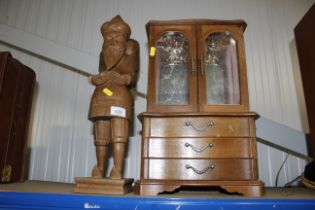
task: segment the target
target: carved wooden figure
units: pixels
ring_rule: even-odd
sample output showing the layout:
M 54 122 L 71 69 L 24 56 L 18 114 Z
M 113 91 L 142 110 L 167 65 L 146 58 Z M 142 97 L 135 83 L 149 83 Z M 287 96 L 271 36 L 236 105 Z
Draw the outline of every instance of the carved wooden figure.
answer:
M 138 42 L 130 38 L 131 31 L 129 25 L 123 21 L 119 15 L 108 22 L 105 22 L 101 27 L 101 32 L 104 40 L 102 48 L 101 57 L 103 63 L 100 73 L 89 78 L 91 84 L 95 86 L 95 90 L 92 97 L 90 105 L 89 118 L 94 124 L 94 142 L 96 149 L 96 154 L 97 162 L 92 171 L 92 178 L 76 178 L 77 187 L 75 191 L 86 193 L 119 194 L 123 194 L 130 190 L 133 179 L 122 179 L 125 150 L 129 135 L 129 125 L 133 122 L 134 100 L 130 90 L 136 84 L 139 67 L 139 46 Z M 106 164 L 110 147 L 112 150 L 114 165 L 111 170 L 109 178 L 104 180 Z

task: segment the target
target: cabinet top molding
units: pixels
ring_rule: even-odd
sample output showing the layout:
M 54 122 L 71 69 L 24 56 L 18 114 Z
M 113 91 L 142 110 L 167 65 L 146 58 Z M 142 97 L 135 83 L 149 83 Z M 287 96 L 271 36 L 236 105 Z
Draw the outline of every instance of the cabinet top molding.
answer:
M 207 19 L 179 19 L 177 20 L 150 20 L 146 25 L 147 34 L 150 26 L 157 25 L 161 25 L 165 26 L 170 25 L 192 25 L 190 24 L 199 25 L 206 25 L 204 24 L 211 25 L 236 25 L 241 26 L 244 32 L 248 24 L 243 20 L 241 19 L 231 20 L 227 20 Z

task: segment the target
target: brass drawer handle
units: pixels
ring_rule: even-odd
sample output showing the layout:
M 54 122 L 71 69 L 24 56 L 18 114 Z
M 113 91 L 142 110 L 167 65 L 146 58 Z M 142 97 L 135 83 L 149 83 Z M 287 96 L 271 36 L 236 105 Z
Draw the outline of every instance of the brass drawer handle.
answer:
M 214 144 L 210 143 L 206 145 L 201 148 L 198 148 L 189 143 L 185 143 L 185 147 L 191 147 L 192 150 L 198 153 L 200 153 L 207 149 L 207 148 L 211 148 L 214 146 L 212 145 Z
M 188 164 L 185 165 L 186 169 L 191 169 L 196 173 L 200 175 L 205 173 L 206 172 L 210 169 L 214 169 L 216 167 L 212 164 L 209 166 L 201 170 L 198 170 L 192 166 Z
M 195 130 L 201 132 L 208 128 L 209 127 L 213 126 L 214 124 L 214 122 L 210 121 L 208 123 L 201 127 L 199 127 L 195 125 L 189 121 L 186 121 L 185 124 L 186 126 L 190 126 Z

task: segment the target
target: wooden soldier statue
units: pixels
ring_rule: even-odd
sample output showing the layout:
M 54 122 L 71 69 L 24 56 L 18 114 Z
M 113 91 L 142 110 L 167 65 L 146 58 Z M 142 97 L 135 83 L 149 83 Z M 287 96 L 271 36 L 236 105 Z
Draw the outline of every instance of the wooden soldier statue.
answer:
M 139 67 L 139 46 L 138 42 L 130 38 L 131 31 L 129 25 L 125 23 L 119 15 L 108 22 L 105 22 L 101 27 L 101 32 L 104 40 L 101 55 L 102 66 L 99 74 L 93 75 L 89 78 L 90 82 L 96 87 L 90 103 L 89 119 L 94 123 L 94 142 L 96 149 L 96 153 L 97 163 L 92 170 L 92 177 L 97 178 L 105 178 L 105 172 L 106 164 L 108 157 L 110 147 L 112 150 L 114 164 L 111 170 L 109 180 L 115 180 L 122 179 L 123 168 L 126 145 L 129 135 L 129 127 L 133 120 L 134 113 L 134 100 L 129 88 L 136 85 Z
M 94 122 L 94 141 L 96 148 L 97 165 L 92 169 L 92 176 L 97 177 L 104 177 L 104 171 L 110 144 L 112 147 L 114 165 L 110 173 L 110 178 L 119 180 L 122 176 L 122 172 L 125 148 L 129 135 L 129 123 L 133 121 L 134 103 L 133 97 L 129 89 L 136 84 L 139 67 L 139 46 L 138 42 L 129 38 L 131 31 L 128 25 L 124 22 L 120 16 L 116 16 L 110 21 L 103 24 L 101 28 L 101 32 L 104 40 L 101 56 L 104 62 L 104 69 L 101 69 L 100 73 L 90 77 L 91 83 L 96 86 L 94 93 L 91 100 L 90 107 L 89 119 Z

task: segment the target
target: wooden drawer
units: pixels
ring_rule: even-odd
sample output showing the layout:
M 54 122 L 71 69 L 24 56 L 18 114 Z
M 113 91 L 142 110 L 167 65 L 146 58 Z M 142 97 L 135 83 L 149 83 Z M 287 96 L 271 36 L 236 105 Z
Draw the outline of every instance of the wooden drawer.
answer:
M 209 137 L 246 137 L 251 136 L 250 131 L 250 119 L 246 117 L 169 117 L 167 118 L 149 118 L 149 125 L 148 130 L 149 132 L 145 133 L 145 137 Z
M 246 180 L 257 179 L 256 168 L 256 159 L 144 159 L 145 170 L 144 171 L 144 177 L 142 178 L 149 179 L 181 180 Z
M 256 157 L 255 148 L 255 139 L 251 138 L 152 138 L 144 140 L 144 157 L 161 158 L 245 158 Z

